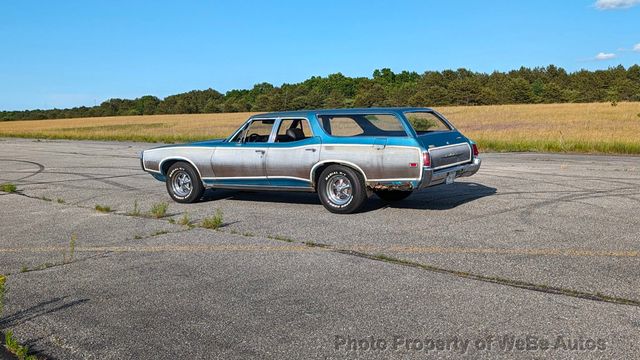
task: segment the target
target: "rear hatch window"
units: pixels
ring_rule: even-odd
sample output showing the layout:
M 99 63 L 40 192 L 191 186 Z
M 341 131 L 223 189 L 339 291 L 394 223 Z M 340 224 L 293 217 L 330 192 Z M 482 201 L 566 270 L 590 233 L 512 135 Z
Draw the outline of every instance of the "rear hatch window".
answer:
M 422 135 L 435 132 L 444 132 L 453 130 L 445 121 L 432 112 L 405 112 L 404 114 L 407 119 L 411 125 L 418 135 Z

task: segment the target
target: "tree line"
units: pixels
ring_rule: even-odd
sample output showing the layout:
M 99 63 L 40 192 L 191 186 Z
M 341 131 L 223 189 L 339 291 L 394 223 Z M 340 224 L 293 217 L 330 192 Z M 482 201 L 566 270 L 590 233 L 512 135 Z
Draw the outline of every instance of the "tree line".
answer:
M 252 89 L 232 90 L 223 94 L 213 89 L 199 90 L 168 96 L 163 99 L 149 95 L 134 99 L 110 99 L 92 107 L 83 106 L 65 109 L 14 111 L 0 111 L 0 120 L 20 120 L 131 115 L 214 113 L 224 112 L 273 111 L 324 108 L 391 106 L 424 106 L 508 104 L 612 102 L 623 101 L 640 101 L 640 66 L 634 65 L 627 69 L 622 65 L 605 70 L 568 72 L 562 68 L 551 65 L 546 67 L 526 68 L 506 72 L 480 73 L 461 68 L 457 70 L 429 71 L 422 73 L 404 71 L 396 73 L 389 69 L 375 70 L 371 78 L 363 77 L 351 78 L 338 73 L 323 77 L 314 77 L 299 83 L 277 86 L 267 83 L 255 84 Z

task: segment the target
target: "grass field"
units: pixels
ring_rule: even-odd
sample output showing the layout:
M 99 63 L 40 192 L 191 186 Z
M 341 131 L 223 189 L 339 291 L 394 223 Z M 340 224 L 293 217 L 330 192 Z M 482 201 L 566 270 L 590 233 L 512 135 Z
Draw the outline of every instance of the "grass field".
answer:
M 613 105 L 609 103 L 517 105 L 455 107 L 438 107 L 437 109 L 449 118 L 464 134 L 477 141 L 482 151 L 526 151 L 640 154 L 640 102 Z M 118 140 L 153 142 L 182 142 L 225 137 L 232 133 L 251 113 L 133 116 L 0 122 L 0 137 L 22 137 L 29 138 L 62 139 Z

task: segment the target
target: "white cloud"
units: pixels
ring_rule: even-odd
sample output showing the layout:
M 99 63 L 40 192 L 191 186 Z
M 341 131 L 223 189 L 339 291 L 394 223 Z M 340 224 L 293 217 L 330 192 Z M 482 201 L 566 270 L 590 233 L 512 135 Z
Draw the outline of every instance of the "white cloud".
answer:
M 612 53 L 606 53 L 600 52 L 595 56 L 595 60 L 608 60 L 616 58 L 616 54 Z
M 636 44 L 633 48 L 633 51 L 638 52 L 640 52 L 640 43 Z
M 594 6 L 600 10 L 605 10 L 624 9 L 632 7 L 640 4 L 640 0 L 597 0 Z

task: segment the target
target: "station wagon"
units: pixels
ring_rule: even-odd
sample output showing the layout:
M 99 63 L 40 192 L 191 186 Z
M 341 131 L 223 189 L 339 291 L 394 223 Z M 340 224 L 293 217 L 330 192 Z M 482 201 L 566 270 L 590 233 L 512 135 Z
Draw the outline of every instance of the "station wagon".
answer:
M 325 208 L 334 213 L 351 213 L 357 211 L 373 193 L 385 201 L 398 201 L 404 199 L 414 191 L 436 185 L 453 183 L 456 178 L 476 174 L 481 164 L 476 144 L 461 133 L 441 114 L 430 108 L 368 108 L 360 109 L 309 110 L 267 113 L 252 116 L 226 139 L 204 141 L 185 144 L 163 146 L 143 151 L 140 158 L 143 170 L 164 182 L 171 199 L 181 203 L 190 203 L 200 200 L 205 189 L 267 190 L 316 192 Z

